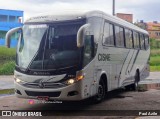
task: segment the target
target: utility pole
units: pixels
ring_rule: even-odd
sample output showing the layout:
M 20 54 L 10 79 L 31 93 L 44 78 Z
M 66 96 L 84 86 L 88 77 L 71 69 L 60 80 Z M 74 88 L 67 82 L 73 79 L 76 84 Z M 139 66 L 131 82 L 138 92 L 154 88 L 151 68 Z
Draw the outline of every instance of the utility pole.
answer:
M 112 15 L 115 16 L 115 0 L 113 0 L 113 4 L 112 13 L 113 11 Z

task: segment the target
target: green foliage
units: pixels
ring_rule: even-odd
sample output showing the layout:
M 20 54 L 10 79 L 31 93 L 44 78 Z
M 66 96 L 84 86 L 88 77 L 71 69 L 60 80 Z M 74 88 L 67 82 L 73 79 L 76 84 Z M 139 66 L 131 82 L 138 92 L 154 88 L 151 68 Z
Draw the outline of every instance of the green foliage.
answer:
M 0 75 L 9 75 L 13 74 L 15 65 L 16 50 L 17 49 L 13 48 L 0 47 Z
M 160 56 L 160 49 L 151 49 L 151 55 L 150 53 L 151 57 Z
M 1 66 L 0 67 L 0 75 L 12 75 L 14 71 L 15 66 L 15 62 L 11 61 L 10 61 L 6 63 L 5 63 Z
M 150 43 L 151 49 L 160 49 L 160 41 L 159 40 L 151 39 L 150 38 Z
M 150 66 L 159 66 L 160 64 L 160 56 L 153 56 L 155 57 L 151 57 L 150 60 Z
M 150 40 L 151 53 L 150 58 L 150 71 L 154 71 L 152 72 L 156 71 L 160 71 L 160 41 L 159 40 L 151 39 Z
M 16 49 L 14 48 L 12 48 L 0 47 L 0 61 L 3 60 L 15 60 L 16 53 Z
M 5 94 L 14 94 L 14 89 L 2 89 L 4 90 L 0 90 L 0 95 Z
M 158 71 L 156 72 L 160 71 L 160 66 L 156 65 L 158 66 L 150 66 L 150 71 L 153 72 Z

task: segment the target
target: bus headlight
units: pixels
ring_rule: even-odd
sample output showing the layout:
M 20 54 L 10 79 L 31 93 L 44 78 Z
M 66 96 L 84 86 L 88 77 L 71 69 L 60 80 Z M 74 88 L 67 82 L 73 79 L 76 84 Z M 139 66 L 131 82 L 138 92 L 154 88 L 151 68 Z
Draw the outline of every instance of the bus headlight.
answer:
M 75 83 L 75 80 L 73 79 L 69 79 L 67 82 L 67 84 L 71 85 L 71 84 Z
M 17 77 L 15 81 L 18 83 L 20 83 L 22 81 L 19 79 Z
M 25 82 L 18 78 L 15 78 L 16 83 L 22 84 L 25 83 Z

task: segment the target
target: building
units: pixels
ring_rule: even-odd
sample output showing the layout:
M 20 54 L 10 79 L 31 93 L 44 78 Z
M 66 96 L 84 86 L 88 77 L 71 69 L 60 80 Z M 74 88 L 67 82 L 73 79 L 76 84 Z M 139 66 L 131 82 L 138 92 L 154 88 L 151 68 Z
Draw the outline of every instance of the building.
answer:
M 156 21 L 152 22 L 148 22 L 147 25 L 147 31 L 149 32 L 150 38 L 151 38 L 155 39 L 160 40 L 160 23 L 159 23 Z
M 148 22 L 144 22 L 142 19 L 141 21 L 134 24 L 142 28 L 143 29 L 147 30 L 149 34 L 150 38 L 157 39 L 155 40 L 160 40 L 160 23 L 156 22 L 158 21 Z
M 117 13 L 116 16 L 131 23 L 133 23 L 133 14 L 120 13 Z
M 7 32 L 8 31 L 13 28 L 16 27 L 22 26 L 23 24 L 23 11 L 13 10 L 8 10 L 0 9 L 0 46 L 4 46 L 5 44 L 5 36 Z M 17 38 L 17 34 L 14 34 L 12 37 L 11 43 L 11 47 L 16 47 L 17 41 L 16 36 Z

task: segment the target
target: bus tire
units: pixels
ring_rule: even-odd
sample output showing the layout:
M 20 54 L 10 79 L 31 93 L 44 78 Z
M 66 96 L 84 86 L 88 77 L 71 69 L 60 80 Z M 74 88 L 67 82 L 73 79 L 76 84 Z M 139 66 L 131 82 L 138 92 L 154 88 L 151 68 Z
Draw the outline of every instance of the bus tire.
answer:
M 106 86 L 105 82 L 101 79 L 99 83 L 98 90 L 98 91 L 97 95 L 93 97 L 94 104 L 95 103 L 101 103 L 99 102 L 103 101 L 104 97 L 105 99 L 106 91 Z
M 132 83 L 132 87 L 133 91 L 137 91 L 138 89 L 138 84 L 140 80 L 140 75 L 139 70 L 137 70 L 135 76 L 135 80 L 133 85 Z
M 125 90 L 128 91 L 137 91 L 138 89 L 138 84 L 140 80 L 140 75 L 139 70 L 137 70 L 135 75 L 134 78 L 135 79 L 133 84 L 125 86 Z

